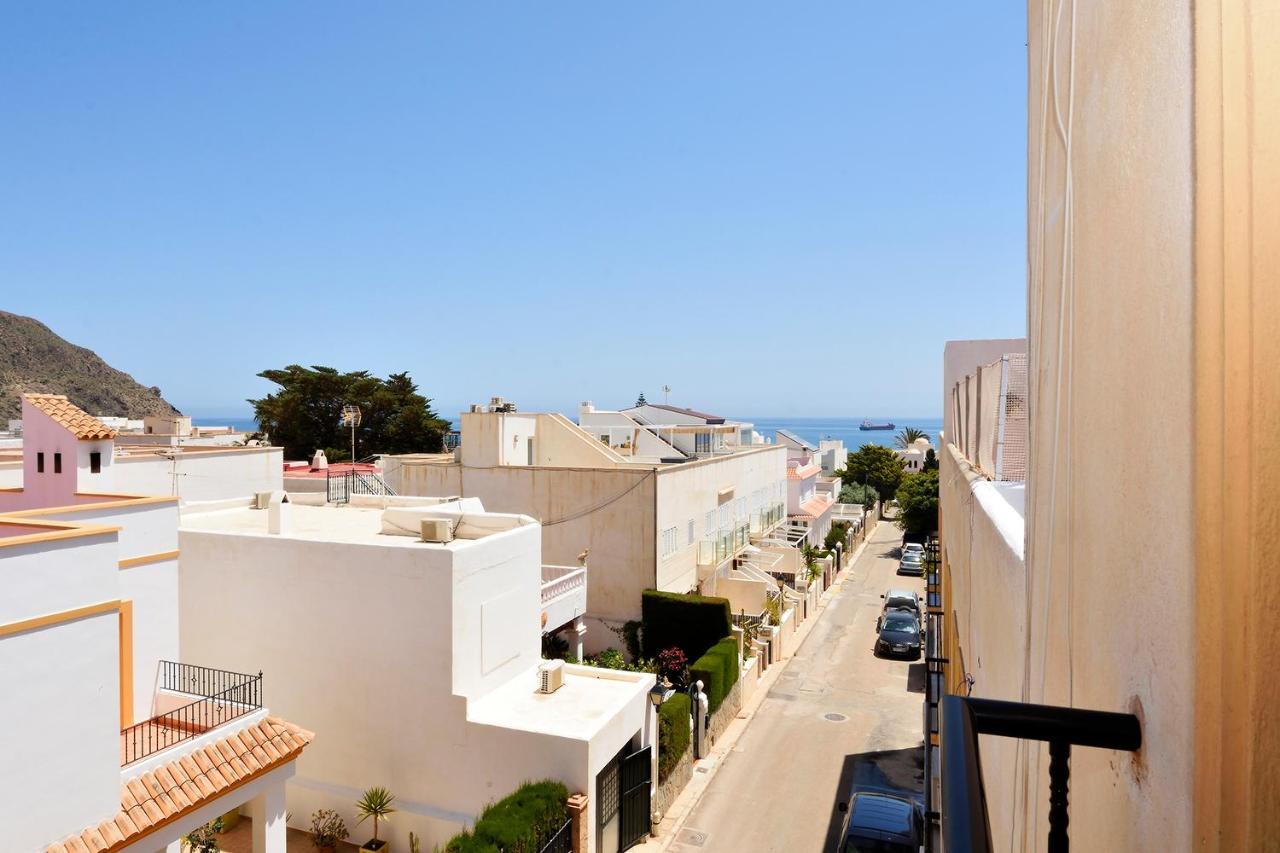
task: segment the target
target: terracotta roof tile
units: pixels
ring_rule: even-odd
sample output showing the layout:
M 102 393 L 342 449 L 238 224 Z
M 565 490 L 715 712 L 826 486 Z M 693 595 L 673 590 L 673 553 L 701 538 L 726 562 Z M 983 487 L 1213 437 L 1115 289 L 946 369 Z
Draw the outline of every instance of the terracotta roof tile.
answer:
M 65 395 L 28 393 L 23 395 L 23 399 L 35 407 L 81 440 L 96 440 L 115 439 L 117 432 L 71 403 Z
M 46 853 L 113 853 L 133 844 L 155 829 L 204 805 L 210 800 L 287 761 L 294 760 L 313 738 L 313 734 L 279 718 L 268 717 L 264 722 L 229 735 L 203 748 L 179 757 L 123 784 L 121 788 L 121 810 L 111 819 L 46 847 Z

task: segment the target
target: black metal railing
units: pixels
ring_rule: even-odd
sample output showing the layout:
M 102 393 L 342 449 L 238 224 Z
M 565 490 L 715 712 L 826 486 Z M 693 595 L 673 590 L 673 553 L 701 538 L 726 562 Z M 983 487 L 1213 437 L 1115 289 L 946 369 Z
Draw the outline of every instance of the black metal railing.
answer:
M 567 819 L 564 823 L 540 849 L 538 853 L 571 853 L 573 848 L 572 819 Z
M 348 503 L 351 495 L 394 496 L 395 492 L 378 474 L 347 470 L 338 472 L 328 471 L 326 475 L 326 500 L 331 503 Z
M 947 853 L 989 853 L 993 848 L 981 768 L 978 734 L 1049 742 L 1050 774 L 1048 853 L 1068 853 L 1070 757 L 1072 745 L 1115 750 L 1136 751 L 1142 745 L 1141 724 L 1135 715 L 948 695 L 942 698 L 942 836 Z
M 121 733 L 121 765 L 126 766 L 258 709 L 262 707 L 262 673 L 251 675 L 162 660 L 159 664 L 158 689 L 169 694 L 182 694 L 200 697 L 190 702 L 123 729 Z

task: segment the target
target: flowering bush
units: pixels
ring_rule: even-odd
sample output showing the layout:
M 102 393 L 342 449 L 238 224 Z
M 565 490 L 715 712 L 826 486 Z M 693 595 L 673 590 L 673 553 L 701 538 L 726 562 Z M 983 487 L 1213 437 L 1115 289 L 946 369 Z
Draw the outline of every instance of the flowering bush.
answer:
M 680 687 L 686 686 L 688 682 L 688 660 L 684 652 L 678 647 L 672 646 L 660 652 L 657 659 L 659 676 L 668 680 L 674 685 Z

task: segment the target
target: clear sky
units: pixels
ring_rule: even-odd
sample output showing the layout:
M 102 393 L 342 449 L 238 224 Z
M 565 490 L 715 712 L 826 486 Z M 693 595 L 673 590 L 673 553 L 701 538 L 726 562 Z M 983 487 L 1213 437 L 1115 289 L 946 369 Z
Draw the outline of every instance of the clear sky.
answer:
M 247 413 L 246 399 L 270 388 L 255 372 L 293 362 L 386 372 L 408 369 L 446 414 L 498 394 L 530 409 L 628 405 L 639 392 L 698 408 L 759 415 L 937 415 L 943 342 L 948 338 L 1021 336 L 1025 326 L 1025 4 L 837 1 L 806 3 L 153 3 L 9 4 L 0 31 L 0 308 L 34 316 L 197 416 Z

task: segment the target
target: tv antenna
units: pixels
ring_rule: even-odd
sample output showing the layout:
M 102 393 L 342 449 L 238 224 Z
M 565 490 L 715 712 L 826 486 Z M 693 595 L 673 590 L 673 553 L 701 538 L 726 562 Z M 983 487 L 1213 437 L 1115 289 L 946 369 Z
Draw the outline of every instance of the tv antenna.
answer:
M 356 428 L 361 424 L 362 416 L 360 408 L 354 405 L 344 405 L 341 414 L 340 425 L 350 427 L 351 443 L 351 460 L 352 470 L 354 473 L 356 460 L 355 445 L 356 440 L 355 435 Z
M 662 391 L 664 395 L 664 405 L 669 404 L 669 394 L 672 390 L 670 386 L 664 384 L 662 387 Z

